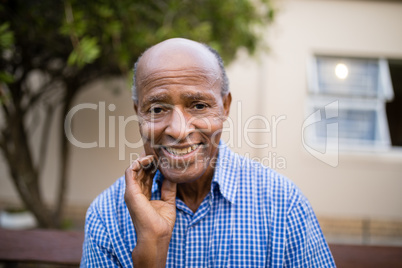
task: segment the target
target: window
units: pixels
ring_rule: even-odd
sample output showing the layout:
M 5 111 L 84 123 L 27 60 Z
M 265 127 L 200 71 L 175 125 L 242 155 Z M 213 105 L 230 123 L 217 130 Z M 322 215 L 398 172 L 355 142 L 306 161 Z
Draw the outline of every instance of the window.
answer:
M 389 67 L 393 86 L 394 92 L 394 97 L 393 101 L 386 104 L 386 110 L 391 140 L 393 146 L 402 146 L 402 60 L 389 60 Z
M 381 150 L 388 149 L 391 144 L 387 115 L 386 103 L 394 99 L 394 95 L 387 59 L 345 57 L 317 55 L 309 61 L 309 78 L 308 83 L 309 93 L 307 109 L 309 115 L 320 109 L 322 119 L 311 125 L 306 132 L 307 142 L 319 144 L 326 143 L 328 139 L 338 142 L 340 150 Z M 325 107 L 336 107 L 329 104 L 337 102 L 335 116 L 329 117 L 324 114 L 329 111 Z M 327 126 L 332 123 L 337 123 L 337 132 L 327 132 Z

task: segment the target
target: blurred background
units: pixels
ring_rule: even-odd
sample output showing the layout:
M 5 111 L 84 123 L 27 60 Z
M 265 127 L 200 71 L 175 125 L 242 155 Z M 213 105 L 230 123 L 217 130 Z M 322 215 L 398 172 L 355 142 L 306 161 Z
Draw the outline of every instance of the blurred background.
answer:
M 311 202 L 328 242 L 378 245 L 402 245 L 402 1 L 315 1 L 311 0 L 263 1 L 238 1 L 229 5 L 222 1 L 195 1 L 152 1 L 148 4 L 121 6 L 96 5 L 86 6 L 76 1 L 66 1 L 58 5 L 53 1 L 30 4 L 21 9 L 21 3 L 2 0 L 2 12 L 18 11 L 25 24 L 17 32 L 18 21 L 1 18 L 0 32 L 2 51 L 1 74 L 1 110 L 0 204 L 1 214 L 0 223 L 3 227 L 18 228 L 18 224 L 10 222 L 9 216 L 17 211 L 30 210 L 36 217 L 28 216 L 27 226 L 53 227 L 83 230 L 86 210 L 93 199 L 121 176 L 135 154 L 141 151 L 141 142 L 132 106 L 130 87 L 130 69 L 135 60 L 145 48 L 169 37 L 185 37 L 207 43 L 221 52 L 225 59 L 233 99 L 230 118 L 225 126 L 223 139 L 234 151 L 257 160 L 285 175 L 298 185 Z M 90 14 L 97 18 L 92 21 L 83 19 Z M 190 5 L 200 5 L 196 13 Z

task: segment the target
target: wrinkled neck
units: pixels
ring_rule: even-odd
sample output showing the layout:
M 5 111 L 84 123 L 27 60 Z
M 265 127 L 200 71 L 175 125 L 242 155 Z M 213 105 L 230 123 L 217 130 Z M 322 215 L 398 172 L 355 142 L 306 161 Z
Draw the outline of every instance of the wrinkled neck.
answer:
M 207 173 L 202 177 L 193 182 L 187 183 L 178 184 L 177 191 L 177 196 L 195 213 L 202 202 L 209 192 L 210 191 L 211 183 L 213 176 L 213 168 L 212 171 Z

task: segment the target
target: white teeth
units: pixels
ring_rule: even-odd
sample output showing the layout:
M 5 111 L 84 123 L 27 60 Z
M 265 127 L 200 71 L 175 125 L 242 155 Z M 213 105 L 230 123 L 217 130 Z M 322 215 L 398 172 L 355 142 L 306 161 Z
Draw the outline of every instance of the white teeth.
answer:
M 200 146 L 198 145 L 193 145 L 186 148 L 181 149 L 169 147 L 165 147 L 168 152 L 175 155 L 179 155 L 179 156 L 187 154 L 195 150 Z

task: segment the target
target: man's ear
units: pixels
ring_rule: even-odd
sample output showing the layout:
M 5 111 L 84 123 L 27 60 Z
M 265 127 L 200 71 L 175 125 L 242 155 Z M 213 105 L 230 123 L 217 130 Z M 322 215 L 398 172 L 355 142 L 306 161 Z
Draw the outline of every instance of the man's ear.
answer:
M 138 116 L 138 107 L 137 103 L 138 105 L 137 101 L 133 101 L 133 106 L 134 110 Z
M 226 119 L 229 115 L 231 103 L 232 99 L 231 94 L 229 91 L 225 96 L 222 97 L 223 99 L 224 115 Z
M 142 135 L 141 120 L 141 119 L 138 115 L 138 101 L 133 101 L 133 107 L 135 112 L 138 117 L 139 121 L 138 120 L 139 126 L 139 130 L 141 137 Z

